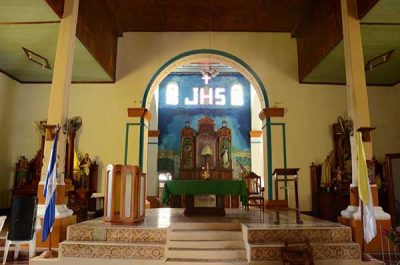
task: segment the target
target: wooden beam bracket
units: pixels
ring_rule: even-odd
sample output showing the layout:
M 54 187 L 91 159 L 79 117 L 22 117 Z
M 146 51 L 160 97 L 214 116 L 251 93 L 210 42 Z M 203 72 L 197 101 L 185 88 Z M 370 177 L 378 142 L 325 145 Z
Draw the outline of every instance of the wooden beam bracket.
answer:
M 375 127 L 360 127 L 357 131 L 361 132 L 362 136 L 362 141 L 365 142 L 371 142 L 371 131 L 372 131 L 377 128 Z

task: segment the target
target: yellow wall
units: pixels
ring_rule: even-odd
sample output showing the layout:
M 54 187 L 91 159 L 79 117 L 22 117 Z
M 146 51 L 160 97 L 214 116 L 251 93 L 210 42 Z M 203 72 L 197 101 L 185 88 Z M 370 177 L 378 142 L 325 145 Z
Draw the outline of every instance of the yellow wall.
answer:
M 400 83 L 392 87 L 368 87 L 371 121 L 371 126 L 378 128 L 372 132 L 373 141 L 374 155 L 379 161 L 383 161 L 386 153 L 400 153 L 400 107 L 399 103 L 400 97 Z
M 12 127 L 12 114 L 16 106 L 13 105 L 14 99 L 14 93 L 17 85 L 19 84 L 3 74 L 0 74 L 0 173 L 0 208 L 8 207 L 10 195 L 7 191 L 11 184 L 10 181 L 12 179 L 10 175 L 11 169 L 13 166 L 13 156 L 15 152 L 10 142 Z
M 280 121 L 287 122 L 287 135 L 288 167 L 300 167 L 300 197 L 302 210 L 311 210 L 309 167 L 312 161 L 321 162 L 332 148 L 331 124 L 335 122 L 337 115 L 345 115 L 347 110 L 345 87 L 328 85 L 302 85 L 298 83 L 296 40 L 285 33 L 212 33 L 211 48 L 235 55 L 251 66 L 259 76 L 267 89 L 270 105 L 279 102 L 287 109 L 286 117 Z M 125 125 L 129 120 L 127 116 L 127 107 L 140 107 L 144 90 L 154 73 L 167 61 L 179 54 L 190 50 L 208 48 L 208 33 L 125 33 L 119 41 L 117 67 L 117 82 L 113 84 L 73 84 L 71 90 L 69 116 L 80 115 L 83 119 L 83 125 L 77 136 L 78 148 L 99 162 L 101 175 L 103 165 L 109 163 L 123 163 L 125 136 Z M 35 133 L 32 124 L 34 120 L 44 119 L 47 114 L 48 99 L 50 85 L 36 85 L 18 84 L 12 106 L 24 106 L 13 111 L 11 132 L 5 132 L 10 147 L 5 154 L 1 149 L 0 159 L 9 156 L 7 165 L 3 166 L 9 177 L 13 175 L 11 168 L 19 155 L 24 154 L 30 159 L 39 147 L 39 138 Z M 369 88 L 372 125 L 379 127 L 374 134 L 374 146 L 377 158 L 381 158 L 385 152 L 400 152 L 399 125 L 395 125 L 393 121 L 400 114 L 393 93 L 400 97 L 400 85 L 394 88 L 386 87 Z M 278 131 L 274 130 L 274 167 L 282 167 L 281 136 Z M 3 96 L 3 86 L 0 82 L 0 95 Z M 391 139 L 394 144 L 388 144 L 385 139 Z

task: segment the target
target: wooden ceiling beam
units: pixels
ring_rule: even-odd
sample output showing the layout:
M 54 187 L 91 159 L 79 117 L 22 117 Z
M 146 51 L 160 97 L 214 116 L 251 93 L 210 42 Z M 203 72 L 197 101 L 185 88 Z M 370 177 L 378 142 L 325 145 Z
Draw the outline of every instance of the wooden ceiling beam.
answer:
M 297 31 L 298 66 L 299 70 L 299 81 L 301 82 L 343 38 L 341 14 L 340 0 L 312 0 L 310 5 L 304 18 L 299 25 Z
M 77 29 L 76 34 L 79 39 L 92 55 L 99 63 L 111 78 L 115 82 L 117 45 L 118 29 L 112 13 L 107 4 L 107 0 L 84 0 L 80 2 Z
M 47 3 L 57 15 L 61 18 L 62 18 L 64 11 L 64 0 L 46 0 Z
M 225 0 L 213 1 L 193 0 L 189 1 L 175 0 L 138 0 L 134 1 L 118 0 L 107 0 L 120 28 L 122 32 L 133 31 L 237 31 L 274 32 L 291 32 L 291 31 L 299 16 L 299 9 L 303 4 L 305 0 L 254 0 L 250 1 L 236 0 Z
M 358 18 L 361 20 L 371 9 L 379 0 L 359 0 L 357 1 L 358 7 Z
M 299 78 L 299 82 L 303 82 L 307 75 L 312 72 L 329 53 L 343 38 L 340 0 L 311 0 L 303 15 L 294 33 L 297 38 L 298 60 Z M 358 0 L 358 15 L 360 19 L 379 1 L 377 0 Z
M 79 5 L 79 10 L 76 34 L 77 37 L 88 50 L 110 77 L 115 82 L 117 43 L 117 39 L 119 32 L 118 27 L 115 20 L 114 15 L 109 8 L 106 0 L 80 0 Z M 64 0 L 45 0 L 58 16 L 62 19 L 64 6 Z

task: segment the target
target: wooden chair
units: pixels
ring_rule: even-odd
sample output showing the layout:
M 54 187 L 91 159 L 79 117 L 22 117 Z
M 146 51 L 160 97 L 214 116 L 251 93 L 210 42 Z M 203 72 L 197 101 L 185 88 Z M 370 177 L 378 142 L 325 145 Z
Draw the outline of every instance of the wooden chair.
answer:
M 249 206 L 255 206 L 260 208 L 260 211 L 263 215 L 264 211 L 264 187 L 262 187 L 261 182 L 261 177 L 254 173 L 255 172 L 251 172 L 245 176 L 245 180 L 246 186 L 248 193 L 248 203 L 246 207 L 247 210 L 249 210 Z

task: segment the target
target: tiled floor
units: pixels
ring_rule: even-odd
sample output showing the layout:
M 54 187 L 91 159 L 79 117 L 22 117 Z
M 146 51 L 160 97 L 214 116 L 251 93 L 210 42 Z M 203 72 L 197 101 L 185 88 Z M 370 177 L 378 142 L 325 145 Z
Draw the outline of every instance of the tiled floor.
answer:
M 178 223 L 201 223 L 205 222 L 210 223 L 242 223 L 250 229 L 272 229 L 303 228 L 307 229 L 320 228 L 338 228 L 343 227 L 342 225 L 305 215 L 301 215 L 302 224 L 296 224 L 295 212 L 291 211 L 281 211 L 280 215 L 281 223 L 280 225 L 274 224 L 275 216 L 275 211 L 265 210 L 264 216 L 261 216 L 259 211 L 254 209 L 247 211 L 243 209 L 226 209 L 226 216 L 200 216 L 188 217 L 183 214 L 183 209 L 158 208 L 156 209 L 150 209 L 146 211 L 146 217 L 143 223 L 135 225 L 121 225 L 122 227 L 144 229 L 148 228 L 159 229 L 167 229 L 171 224 Z M 77 226 L 86 226 L 104 228 L 112 225 L 103 222 L 102 218 L 95 219 L 74 225 Z M 7 264 L 29 264 L 27 253 L 26 251 L 22 251 L 18 260 L 13 261 L 13 251 L 10 252 Z M 2 259 L 3 254 L 0 246 L 0 259 Z M 4 236 L 4 230 L 0 235 L 0 236 Z M 113 225 L 114 229 L 117 226 Z
M 301 215 L 302 224 L 296 224 L 295 212 L 291 211 L 281 211 L 280 213 L 281 225 L 274 224 L 275 216 L 275 211 L 265 210 L 263 219 L 258 210 L 252 209 L 249 211 L 242 209 L 226 209 L 226 216 L 194 216 L 188 217 L 183 214 L 183 209 L 171 208 L 155 208 L 146 210 L 146 217 L 144 222 L 133 226 L 140 228 L 168 228 L 173 223 L 207 222 L 224 223 L 244 223 L 249 229 L 275 228 L 318 227 L 340 227 L 340 224 L 315 218 L 307 215 Z M 98 219 L 91 220 L 78 224 L 79 225 L 102 226 L 112 226 L 103 222 L 101 218 Z

